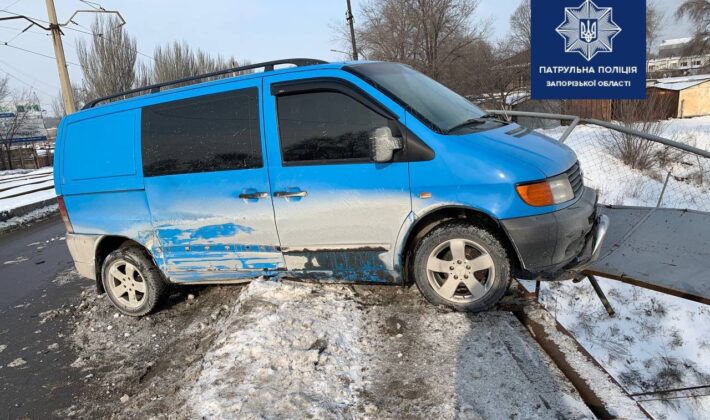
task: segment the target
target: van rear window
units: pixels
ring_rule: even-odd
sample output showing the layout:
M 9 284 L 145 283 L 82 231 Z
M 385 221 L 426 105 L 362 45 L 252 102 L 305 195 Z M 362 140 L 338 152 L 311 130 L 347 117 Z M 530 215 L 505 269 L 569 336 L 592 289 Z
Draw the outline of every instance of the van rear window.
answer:
M 259 121 L 258 91 L 256 87 L 240 90 L 208 95 L 146 107 L 142 111 L 142 152 L 144 177 L 253 168 L 263 167 L 260 136 Z

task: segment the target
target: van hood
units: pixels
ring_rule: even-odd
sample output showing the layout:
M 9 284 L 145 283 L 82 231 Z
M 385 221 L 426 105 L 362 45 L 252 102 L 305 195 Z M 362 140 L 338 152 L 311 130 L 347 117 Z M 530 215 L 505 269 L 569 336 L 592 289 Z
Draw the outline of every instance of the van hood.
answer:
M 485 147 L 509 159 L 522 162 L 534 167 L 549 177 L 557 175 L 569 169 L 577 160 L 575 152 L 570 148 L 554 139 L 516 124 L 509 124 L 500 128 L 464 136 L 480 144 L 485 143 Z

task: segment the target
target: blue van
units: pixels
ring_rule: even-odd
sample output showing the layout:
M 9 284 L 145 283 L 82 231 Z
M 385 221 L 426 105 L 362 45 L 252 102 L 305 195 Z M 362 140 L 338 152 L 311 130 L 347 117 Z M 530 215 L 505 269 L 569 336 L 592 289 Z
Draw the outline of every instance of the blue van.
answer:
M 380 284 L 406 284 L 412 280 L 430 302 L 467 311 L 487 310 L 501 298 L 513 277 L 543 280 L 571 278 L 597 257 L 609 221 L 596 213 L 596 191 L 583 186 L 583 176 L 574 152 L 558 142 L 518 125 L 496 119 L 456 93 L 404 64 L 380 62 L 327 63 L 309 59 L 292 59 L 247 66 L 143 88 L 100 99 L 62 120 L 57 137 L 54 178 L 61 212 L 68 232 L 67 243 L 79 274 L 92 279 L 122 313 L 138 316 L 151 312 L 172 284 L 216 284 L 242 282 L 262 276 Z M 200 79 L 213 80 L 171 89 L 163 88 Z M 265 71 L 231 76 L 258 67 Z M 129 99 L 100 104 L 123 96 Z M 274 68 L 289 63 L 296 67 Z

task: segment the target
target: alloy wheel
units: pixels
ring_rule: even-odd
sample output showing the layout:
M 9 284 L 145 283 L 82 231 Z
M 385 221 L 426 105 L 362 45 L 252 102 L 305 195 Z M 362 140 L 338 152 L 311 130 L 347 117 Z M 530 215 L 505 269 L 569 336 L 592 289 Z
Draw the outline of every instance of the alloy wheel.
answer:
M 471 302 L 481 298 L 491 289 L 495 276 L 495 267 L 494 262 L 489 253 L 480 245 L 470 240 L 464 239 L 452 239 L 442 243 L 433 250 L 428 258 L 426 270 L 428 280 L 433 289 L 443 298 L 452 302 L 465 303 Z

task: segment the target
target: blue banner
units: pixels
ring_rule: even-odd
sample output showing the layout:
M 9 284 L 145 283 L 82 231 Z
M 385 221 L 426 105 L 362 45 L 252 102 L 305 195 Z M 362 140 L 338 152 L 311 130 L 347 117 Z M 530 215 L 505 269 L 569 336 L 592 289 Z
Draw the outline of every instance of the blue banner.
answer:
M 646 0 L 531 0 L 532 21 L 531 26 L 531 99 L 644 99 L 646 92 L 646 39 L 645 35 L 646 11 Z

